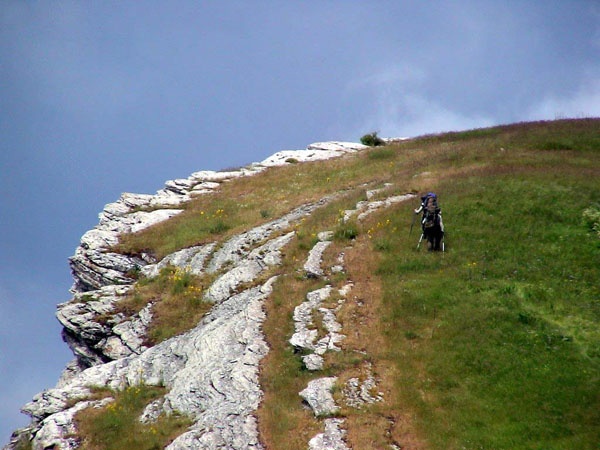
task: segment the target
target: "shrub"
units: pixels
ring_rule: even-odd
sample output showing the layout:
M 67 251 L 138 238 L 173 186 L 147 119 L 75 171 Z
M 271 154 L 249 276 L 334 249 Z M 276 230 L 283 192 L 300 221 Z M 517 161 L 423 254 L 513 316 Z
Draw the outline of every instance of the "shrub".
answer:
M 361 142 L 363 145 L 372 146 L 378 146 L 385 145 L 385 142 L 379 137 L 377 135 L 378 132 L 374 131 L 374 132 L 365 135 L 360 138 Z
M 285 160 L 286 163 L 295 164 L 299 162 L 296 158 L 290 157 Z

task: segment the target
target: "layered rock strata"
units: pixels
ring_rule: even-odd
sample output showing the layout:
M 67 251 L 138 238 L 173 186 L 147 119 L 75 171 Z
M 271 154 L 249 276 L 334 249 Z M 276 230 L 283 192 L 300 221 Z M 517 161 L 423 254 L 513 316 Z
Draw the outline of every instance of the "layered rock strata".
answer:
M 98 289 L 103 286 L 113 284 L 129 284 L 133 281 L 127 274 L 155 261 L 147 255 L 131 257 L 115 253 L 108 250 L 118 243 L 119 234 L 136 232 L 168 219 L 182 212 L 179 206 L 197 196 L 212 193 L 223 183 L 236 178 L 255 175 L 272 166 L 291 164 L 274 155 L 260 163 L 255 163 L 237 170 L 220 172 L 210 171 L 200 171 L 192 173 L 188 178 L 167 181 L 164 188 L 153 195 L 125 193 L 114 203 L 107 204 L 99 216 L 99 225 L 84 234 L 74 256 L 69 259 L 74 279 L 73 292 L 82 292 Z M 293 150 L 294 162 L 328 159 L 361 150 L 366 147 L 360 144 L 343 142 L 312 143 L 306 150 Z
M 73 416 L 83 408 L 103 405 L 87 401 L 91 386 L 104 386 L 119 389 L 142 382 L 151 385 L 163 384 L 169 389 L 164 398 L 147 406 L 141 419 L 150 423 L 160 415 L 176 411 L 192 417 L 193 425 L 169 445 L 170 449 L 207 448 L 261 448 L 254 413 L 262 396 L 258 380 L 258 363 L 268 350 L 260 328 L 264 319 L 263 304 L 270 292 L 274 278 L 253 287 L 267 268 L 280 263 L 280 252 L 293 236 L 292 225 L 335 197 L 331 196 L 296 209 L 284 216 L 231 238 L 215 251 L 217 243 L 180 250 L 157 262 L 146 253 L 134 257 L 110 252 L 122 233 L 136 232 L 175 216 L 183 211 L 182 204 L 197 195 L 206 195 L 218 189 L 221 184 L 238 177 L 255 175 L 270 166 L 281 165 L 280 158 L 269 158 L 261 163 L 228 172 L 200 171 L 187 178 L 169 181 L 154 195 L 124 193 L 117 202 L 106 205 L 95 228 L 85 233 L 70 263 L 74 279 L 73 300 L 59 305 L 57 316 L 64 327 L 63 335 L 77 357 L 69 363 L 56 386 L 37 395 L 22 410 L 32 417 L 31 425 L 15 433 L 6 449 L 15 449 L 22 437 L 29 436 L 34 449 L 55 448 L 76 448 L 80 443 L 74 436 Z M 187 269 L 197 275 L 208 272 L 218 274 L 205 299 L 216 304 L 192 330 L 147 349 L 143 342 L 146 328 L 152 318 L 152 303 L 130 318 L 115 312 L 117 304 L 135 282 L 134 273 L 153 278 L 169 265 Z M 363 145 L 347 143 L 320 143 L 293 154 L 294 160 L 283 164 L 331 158 L 363 149 Z

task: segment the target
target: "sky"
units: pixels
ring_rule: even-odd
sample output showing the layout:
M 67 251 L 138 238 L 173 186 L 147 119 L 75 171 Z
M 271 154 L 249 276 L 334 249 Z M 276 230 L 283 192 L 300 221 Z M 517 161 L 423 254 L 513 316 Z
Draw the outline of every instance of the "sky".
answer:
M 53 386 L 72 355 L 60 336 L 60 327 L 54 316 L 56 304 L 70 299 L 71 277 L 67 259 L 73 254 L 82 234 L 97 224 L 97 214 L 123 192 L 155 193 L 167 179 L 184 178 L 196 170 L 227 168 L 261 160 L 279 150 L 304 148 L 312 142 L 331 140 L 355 141 L 371 130 L 388 137 L 407 136 L 530 120 L 600 116 L 600 6 L 596 0 L 462 1 L 237 1 L 221 2 L 195 1 L 3 1 L 0 5 L 0 364 L 0 445 L 7 442 L 12 430 L 29 422 L 18 410 L 39 391 Z

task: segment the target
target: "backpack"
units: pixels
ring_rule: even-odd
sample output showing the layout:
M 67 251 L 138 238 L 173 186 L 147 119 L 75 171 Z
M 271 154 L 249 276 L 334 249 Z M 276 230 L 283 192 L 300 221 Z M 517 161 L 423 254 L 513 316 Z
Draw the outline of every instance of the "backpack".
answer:
M 437 204 L 437 197 L 434 193 L 429 193 L 424 197 L 422 197 L 423 203 L 423 229 L 428 229 L 433 227 L 440 222 L 439 215 L 441 211 Z

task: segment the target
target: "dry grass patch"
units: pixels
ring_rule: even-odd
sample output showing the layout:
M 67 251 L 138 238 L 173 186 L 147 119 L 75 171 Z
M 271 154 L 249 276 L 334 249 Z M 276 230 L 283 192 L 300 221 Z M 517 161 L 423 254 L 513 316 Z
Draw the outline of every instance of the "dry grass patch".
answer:
M 264 392 L 264 398 L 257 412 L 260 436 L 266 449 L 305 449 L 309 440 L 320 431 L 320 425 L 309 409 L 303 406 L 298 393 L 305 388 L 308 383 L 315 375 L 305 370 L 299 354 L 295 354 L 288 341 L 294 331 L 292 317 L 293 309 L 303 301 L 307 292 L 322 286 L 322 282 L 297 278 L 289 273 L 280 277 L 274 285 L 274 290 L 266 304 L 267 318 L 263 325 L 263 330 L 270 348 L 269 354 L 261 361 L 260 382 Z
M 324 286 L 328 280 L 307 279 L 302 268 L 310 249 L 316 241 L 316 234 L 321 231 L 331 229 L 335 224 L 339 209 L 349 208 L 364 192 L 352 192 L 324 207 L 317 210 L 298 227 L 296 236 L 287 249 L 280 272 L 285 273 L 275 283 L 273 292 L 266 303 L 267 318 L 262 327 L 271 351 L 261 362 L 260 382 L 264 392 L 264 398 L 257 412 L 260 436 L 267 449 L 306 449 L 307 443 L 313 436 L 322 431 L 322 422 L 314 418 L 312 411 L 303 405 L 299 392 L 305 388 L 310 380 L 327 375 L 334 375 L 338 367 L 332 367 L 327 371 L 315 373 L 306 370 L 303 366 L 300 353 L 295 353 L 288 341 L 294 332 L 293 315 L 294 308 L 304 301 L 307 293 Z M 345 274 L 337 274 L 338 285 L 345 280 Z M 334 248 L 328 254 L 330 258 L 335 252 L 335 243 L 330 246 Z
M 418 449 L 426 448 L 423 437 L 419 435 L 410 417 L 415 413 L 400 403 L 395 387 L 395 368 L 387 359 L 389 341 L 384 336 L 390 331 L 381 320 L 381 300 L 382 296 L 381 283 L 378 277 L 374 275 L 379 264 L 379 255 L 373 251 L 373 239 L 369 239 L 367 235 L 357 240 L 356 244 L 346 252 L 346 262 L 349 277 L 354 283 L 347 300 L 338 315 L 347 337 L 343 343 L 344 349 L 357 349 L 366 353 L 363 357 L 371 363 L 373 374 L 377 382 L 377 390 L 383 392 L 384 400 L 371 405 L 365 405 L 361 410 L 345 407 L 343 411 L 346 416 L 348 432 L 347 439 L 352 448 L 385 448 L 393 443 L 403 448 Z M 340 383 L 344 384 L 351 377 L 365 378 L 364 363 L 343 372 L 340 376 Z M 386 215 L 386 209 L 369 218 L 363 226 L 374 228 Z

